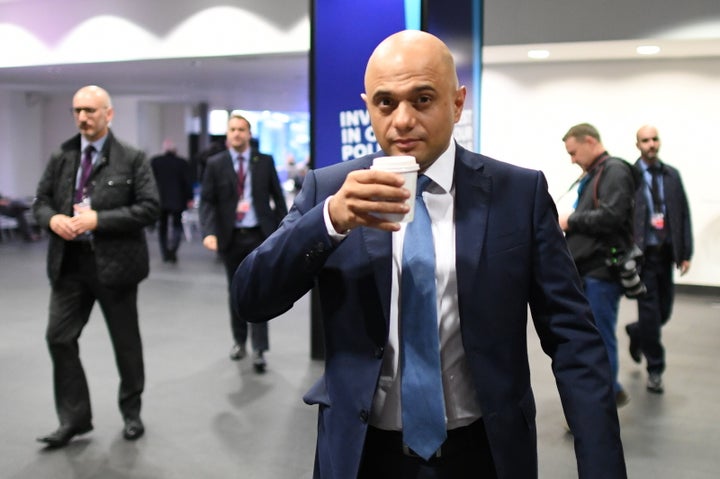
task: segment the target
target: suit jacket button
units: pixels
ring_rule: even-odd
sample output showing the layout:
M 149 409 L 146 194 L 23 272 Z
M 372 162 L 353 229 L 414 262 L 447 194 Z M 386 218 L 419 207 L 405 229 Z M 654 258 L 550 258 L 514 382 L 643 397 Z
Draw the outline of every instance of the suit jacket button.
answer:
M 363 409 L 360 413 L 360 419 L 363 423 L 367 423 L 369 418 L 369 413 L 368 411 Z
M 384 348 L 382 347 L 377 347 L 374 352 L 374 357 L 377 359 L 381 359 L 383 356 L 384 352 Z

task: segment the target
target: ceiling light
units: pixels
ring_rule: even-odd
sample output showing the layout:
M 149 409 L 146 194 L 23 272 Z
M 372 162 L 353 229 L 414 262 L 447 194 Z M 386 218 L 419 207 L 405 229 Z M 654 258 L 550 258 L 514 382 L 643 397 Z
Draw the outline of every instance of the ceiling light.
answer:
M 656 54 L 660 52 L 660 47 L 655 45 L 644 45 L 636 48 L 636 52 L 641 55 L 652 55 Z
M 547 50 L 529 50 L 527 54 L 529 58 L 536 59 L 545 59 L 549 57 L 551 53 Z

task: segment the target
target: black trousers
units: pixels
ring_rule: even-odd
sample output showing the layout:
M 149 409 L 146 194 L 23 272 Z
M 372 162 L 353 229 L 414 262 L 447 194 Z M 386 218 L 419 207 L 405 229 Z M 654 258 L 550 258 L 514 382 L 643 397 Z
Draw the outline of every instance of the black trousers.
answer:
M 647 361 L 647 372 L 652 373 L 662 373 L 665 369 L 665 351 L 661 341 L 661 328 L 670 318 L 674 300 L 673 263 L 671 245 L 665 245 L 661 247 L 647 247 L 644 252 L 644 261 L 639 275 L 647 287 L 647 293 L 637 299 L 638 309 L 638 321 L 628 325 L 628 331 L 632 338 L 639 341 L 641 350 Z
M 229 247 L 222 254 L 227 276 L 228 291 L 229 289 L 235 272 L 243 259 L 264 241 L 264 237 L 259 227 L 255 228 L 236 228 L 233 232 L 232 240 Z M 250 326 L 242 317 L 242 312 L 233 310 L 230 294 L 228 294 L 232 334 L 236 344 L 242 345 L 246 343 L 249 330 L 251 334 L 251 343 L 253 351 L 267 351 L 269 347 L 268 323 L 254 323 Z
M 402 433 L 398 431 L 385 431 L 372 427 L 368 428 L 358 479 L 493 479 L 497 477 L 483 421 L 481 419 L 470 425 L 448 431 L 448 438 L 440 449 L 440 456 L 431 458 L 427 461 L 415 455 L 410 451 L 403 449 Z
M 92 416 L 88 386 L 84 370 L 80 359 L 78 341 L 82 331 L 89 319 L 94 303 L 98 302 L 103 313 L 110 336 L 120 377 L 118 400 L 122 418 L 139 418 L 141 406 L 141 397 L 144 387 L 144 368 L 142 347 L 138 321 L 137 302 L 137 285 L 115 288 L 104 286 L 98 281 L 94 254 L 88 242 L 69 242 L 64 256 L 61 277 L 52 285 L 46 338 L 53 365 L 54 390 L 56 410 L 61 424 L 83 426 L 91 424 Z
M 160 215 L 158 226 L 158 234 L 160 249 L 163 259 L 166 260 L 174 256 L 178 250 L 183 234 L 182 215 L 182 211 L 175 211 L 162 209 Z

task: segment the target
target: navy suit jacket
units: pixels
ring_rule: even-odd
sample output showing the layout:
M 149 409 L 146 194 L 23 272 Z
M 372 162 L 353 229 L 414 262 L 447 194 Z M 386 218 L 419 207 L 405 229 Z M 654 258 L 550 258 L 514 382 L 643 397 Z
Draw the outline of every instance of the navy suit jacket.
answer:
M 557 221 L 557 214 L 542 173 L 513 166 L 457 148 L 455 163 L 456 267 L 462 337 L 499 478 L 537 477 L 536 412 L 530 381 L 526 336 L 528 304 L 544 350 L 550 357 L 568 422 L 573 431 L 580 478 L 621 478 L 626 476 L 607 353 L 593 322 L 575 267 Z M 232 285 L 232 299 L 248 321 L 266 321 L 291 308 L 294 302 L 317 285 L 322 313 L 326 354 L 324 375 L 304 397 L 307 403 L 320 405 L 314 477 L 345 479 L 357 477 L 372 402 L 388 337 L 392 263 L 391 233 L 363 227 L 352 230 L 344 240 L 336 244 L 329 236 L 323 220 L 323 201 L 339 189 L 349 171 L 369 167 L 374 155 L 309 172 L 290 212 L 277 231 L 241 263 Z
M 229 151 L 225 150 L 209 158 L 205 170 L 201 189 L 200 218 L 203 236 L 216 235 L 220 252 L 224 251 L 229 246 L 236 221 L 236 209 L 238 201 L 237 177 Z M 287 211 L 283 190 L 280 185 L 273 158 L 268 155 L 252 151 L 250 157 L 249 168 L 252 186 L 252 202 L 262 234 L 267 237 L 275 230 Z

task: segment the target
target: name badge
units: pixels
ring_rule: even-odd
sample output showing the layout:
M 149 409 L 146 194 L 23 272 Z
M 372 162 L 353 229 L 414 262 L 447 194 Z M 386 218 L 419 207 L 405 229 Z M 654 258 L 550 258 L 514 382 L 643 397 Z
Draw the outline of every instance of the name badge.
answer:
M 238 202 L 236 210 L 236 213 L 240 213 L 243 214 L 247 213 L 250 209 L 250 202 L 247 200 L 242 199 Z
M 663 230 L 665 221 L 664 220 L 664 215 L 661 211 L 660 213 L 653 213 L 651 217 L 651 225 L 654 229 L 659 230 Z

